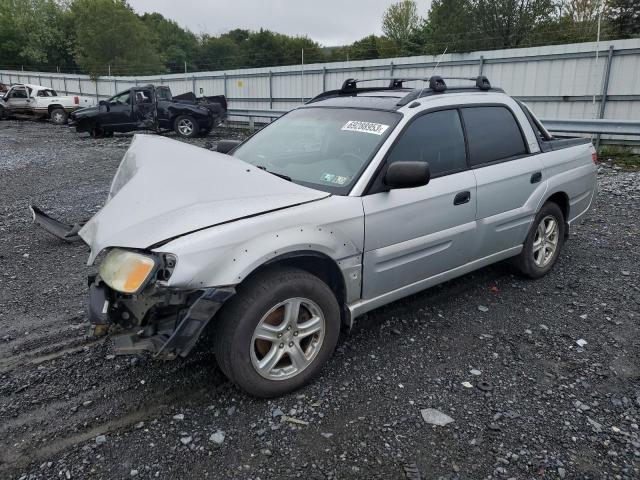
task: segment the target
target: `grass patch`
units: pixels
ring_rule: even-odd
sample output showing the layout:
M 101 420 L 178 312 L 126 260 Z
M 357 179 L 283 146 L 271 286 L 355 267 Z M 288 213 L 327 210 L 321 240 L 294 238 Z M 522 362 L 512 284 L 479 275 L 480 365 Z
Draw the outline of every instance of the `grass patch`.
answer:
M 598 157 L 600 162 L 609 162 L 615 165 L 625 168 L 637 169 L 640 168 L 640 155 L 633 152 L 630 146 L 606 145 L 599 148 Z

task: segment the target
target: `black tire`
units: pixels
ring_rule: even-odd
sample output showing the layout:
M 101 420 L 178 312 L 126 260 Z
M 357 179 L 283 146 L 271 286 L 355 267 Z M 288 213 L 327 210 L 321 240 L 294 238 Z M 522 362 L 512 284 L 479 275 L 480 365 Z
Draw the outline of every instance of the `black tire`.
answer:
M 68 113 L 64 109 L 60 108 L 55 108 L 51 110 L 49 115 L 52 123 L 59 125 L 63 125 L 67 123 L 68 119 Z
M 546 202 L 542 207 L 536 216 L 525 241 L 522 252 L 514 260 L 514 264 L 520 273 L 530 278 L 540 278 L 549 272 L 555 264 L 558 258 L 564 242 L 566 226 L 564 216 L 561 209 L 556 203 L 550 202 Z M 541 255 L 540 250 L 534 253 L 534 243 L 540 235 L 538 231 L 542 221 L 551 218 L 554 220 L 558 228 L 555 234 L 556 244 L 552 254 L 547 255 L 540 263 L 536 261 Z M 546 255 L 546 248 L 543 244 L 542 248 L 543 252 L 542 255 Z
M 270 398 L 283 395 L 304 386 L 317 376 L 334 351 L 340 332 L 340 309 L 335 296 L 329 287 L 317 277 L 299 269 L 288 268 L 267 270 L 252 277 L 238 287 L 236 295 L 225 304 L 218 317 L 214 319 L 215 325 L 213 333 L 214 350 L 219 365 L 224 374 L 238 387 L 251 395 L 262 398 Z M 274 307 L 287 300 L 301 297 L 312 301 L 319 309 L 324 317 L 324 335 L 315 355 L 306 366 L 289 378 L 276 380 L 263 377 L 251 362 L 257 346 L 253 341 L 254 332 L 264 316 Z M 268 348 L 277 349 L 277 341 Z M 298 335 L 294 330 L 284 335 Z M 286 363 L 290 357 L 284 356 L 282 361 Z M 305 340 L 297 339 L 300 344 Z
M 89 131 L 91 138 L 98 139 L 103 138 L 105 135 L 105 131 L 101 128 L 99 124 L 94 124 Z
M 192 138 L 197 136 L 199 132 L 199 127 L 197 122 L 193 116 L 187 115 L 180 115 L 175 119 L 174 124 L 174 131 L 179 135 L 186 138 Z
M 206 129 L 200 131 L 199 134 L 200 137 L 205 137 L 209 135 L 212 131 L 214 127 L 213 123 L 211 126 L 206 128 Z

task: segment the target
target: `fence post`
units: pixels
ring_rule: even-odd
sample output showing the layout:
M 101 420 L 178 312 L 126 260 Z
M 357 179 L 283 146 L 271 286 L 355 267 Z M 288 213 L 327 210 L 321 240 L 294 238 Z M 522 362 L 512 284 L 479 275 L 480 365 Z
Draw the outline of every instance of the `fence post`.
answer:
M 273 109 L 273 100 L 272 83 L 272 79 L 273 75 L 271 70 L 269 70 L 269 74 L 268 78 L 269 82 L 269 109 Z
M 481 55 L 479 61 L 479 71 L 478 75 L 481 76 L 483 75 L 484 60 L 484 56 Z
M 223 93 L 226 98 L 227 96 L 227 76 L 226 71 L 223 75 L 223 83 L 224 81 L 223 89 Z M 228 98 L 227 99 L 228 101 Z
M 196 78 L 195 76 L 196 75 L 192 76 L 192 87 L 194 95 L 196 95 L 197 97 L 196 84 Z
M 326 67 L 323 67 L 322 72 L 322 90 L 323 92 L 326 91 L 326 71 L 327 71 Z
M 610 76 L 612 60 L 614 50 L 614 46 L 610 45 L 606 62 L 603 74 L 603 84 L 602 89 L 601 100 L 599 108 L 598 117 L 600 119 L 604 118 Z M 601 134 L 596 134 L 596 141 L 595 145 L 596 151 L 599 149 L 601 137 Z
M 67 81 L 66 76 L 63 76 L 63 88 L 64 86 L 65 95 L 68 95 L 67 85 Z
M 394 76 L 394 64 L 392 60 L 390 63 L 390 76 L 393 80 Z
M 114 79 L 114 94 L 115 96 L 118 92 L 117 82 L 117 78 L 115 76 Z
M 98 77 L 95 81 L 95 90 L 96 102 L 99 103 L 98 85 L 99 79 Z
M 253 133 L 255 129 L 255 125 L 254 120 L 252 116 L 249 116 L 249 131 Z

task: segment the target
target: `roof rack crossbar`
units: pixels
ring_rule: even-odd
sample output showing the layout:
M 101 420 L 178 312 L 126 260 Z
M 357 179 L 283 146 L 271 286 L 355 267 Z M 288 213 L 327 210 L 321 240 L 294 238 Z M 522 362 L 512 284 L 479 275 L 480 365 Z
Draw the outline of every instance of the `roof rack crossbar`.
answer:
M 475 82 L 475 87 L 483 91 L 487 91 L 492 89 L 491 85 L 486 76 L 466 77 L 444 77 L 431 75 L 431 77 L 380 77 L 365 79 L 359 79 L 349 78 L 344 81 L 340 89 L 326 91 L 321 93 L 310 100 L 306 103 L 312 103 L 321 99 L 331 97 L 345 95 L 350 95 L 367 92 L 402 89 L 404 82 L 417 81 L 428 82 L 429 86 L 429 91 L 433 93 L 441 93 L 447 90 L 447 86 L 444 80 L 462 80 Z M 415 89 L 403 97 L 397 104 L 399 106 L 405 105 L 411 101 L 421 97 L 425 89 Z M 390 81 L 386 87 L 372 87 L 358 88 L 359 83 L 373 81 Z

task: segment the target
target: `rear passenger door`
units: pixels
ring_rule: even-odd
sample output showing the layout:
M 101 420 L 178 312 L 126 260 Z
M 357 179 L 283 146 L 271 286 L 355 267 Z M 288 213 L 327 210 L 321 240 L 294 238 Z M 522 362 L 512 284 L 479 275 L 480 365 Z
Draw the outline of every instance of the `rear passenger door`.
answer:
M 387 156 L 384 166 L 374 184 L 372 193 L 363 197 L 365 220 L 365 251 L 363 261 L 363 298 L 370 299 L 423 280 L 467 263 L 469 256 L 469 247 L 475 230 L 476 198 L 475 176 L 467 167 L 464 135 L 458 110 L 452 109 L 426 113 L 416 117 L 403 130 Z M 381 179 L 388 165 L 397 161 L 424 161 L 430 164 L 431 180 L 426 186 L 385 191 Z
M 523 243 L 530 225 L 536 213 L 536 208 L 545 188 L 543 165 L 537 154 L 531 153 L 523 130 L 516 118 L 513 111 L 505 105 L 481 105 L 460 108 L 466 132 L 469 152 L 469 161 L 477 183 L 477 236 L 473 244 L 473 258 L 477 259 L 515 247 Z

